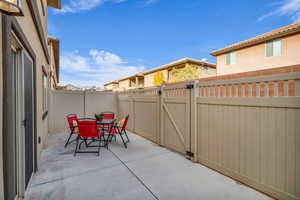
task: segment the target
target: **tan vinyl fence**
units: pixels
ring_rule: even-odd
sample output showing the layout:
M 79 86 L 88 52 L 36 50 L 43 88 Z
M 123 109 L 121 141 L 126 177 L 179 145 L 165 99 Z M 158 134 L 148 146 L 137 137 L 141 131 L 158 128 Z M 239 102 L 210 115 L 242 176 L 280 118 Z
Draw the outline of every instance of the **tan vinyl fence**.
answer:
M 51 131 L 63 130 L 67 127 L 65 116 L 71 113 L 77 114 L 81 117 L 92 117 L 96 113 L 104 111 L 112 111 L 117 113 L 120 119 L 130 114 L 128 128 L 129 130 L 158 144 L 179 152 L 194 161 L 209 167 L 276 198 L 285 200 L 289 199 L 300 200 L 300 72 L 294 72 L 286 73 L 286 69 L 280 69 L 278 75 L 263 75 L 265 71 L 249 73 L 252 77 L 244 78 L 239 75 L 210 78 L 153 88 L 132 90 L 118 93 L 100 92 L 85 92 L 51 91 L 50 112 L 49 126 Z
M 159 136 L 160 130 L 159 131 L 160 123 L 160 97 L 159 93 L 160 89 L 158 88 L 150 88 L 152 89 L 136 90 L 128 92 L 124 92 L 119 94 L 119 114 L 121 118 L 125 117 L 128 113 L 130 116 L 128 127 L 128 130 L 132 131 L 154 142 L 159 143 L 160 139 L 159 140 L 160 134 Z
M 68 125 L 65 117 L 69 114 L 77 114 L 79 118 L 94 117 L 94 113 L 100 113 L 106 111 L 112 111 L 116 113 L 118 112 L 117 107 L 118 109 L 117 102 L 117 97 L 116 93 L 108 92 L 84 91 L 75 91 L 55 90 L 50 91 L 49 120 L 49 132 L 54 132 L 68 129 Z
M 129 129 L 137 134 L 149 139 L 163 146 L 184 154 L 195 162 L 198 162 L 259 190 L 279 199 L 300 199 L 300 72 L 245 78 L 208 81 L 201 80 L 190 83 L 185 83 L 144 90 L 135 90 L 119 93 L 118 98 L 120 115 L 130 114 L 131 121 Z

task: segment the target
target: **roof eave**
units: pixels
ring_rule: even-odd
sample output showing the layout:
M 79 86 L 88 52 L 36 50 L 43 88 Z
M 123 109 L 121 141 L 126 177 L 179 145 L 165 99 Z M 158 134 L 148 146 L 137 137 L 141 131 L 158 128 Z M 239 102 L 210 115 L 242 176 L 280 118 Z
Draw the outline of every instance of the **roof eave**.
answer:
M 216 68 L 216 64 L 210 63 L 203 61 L 198 60 L 189 58 L 185 58 L 180 60 L 179 60 L 162 66 L 155 69 L 154 69 L 144 72 L 144 75 L 150 74 L 155 72 L 163 70 L 174 67 L 178 65 L 189 63 L 193 63 L 201 65 L 206 65 L 211 67 Z
M 61 0 L 47 0 L 47 5 L 57 9 L 61 9 Z
M 292 29 L 290 31 L 278 33 L 264 38 L 262 38 L 255 40 L 231 46 L 215 51 L 211 52 L 210 55 L 215 56 L 217 56 L 234 51 L 249 47 L 253 46 L 266 42 L 276 39 L 282 38 L 283 37 L 290 36 L 295 34 L 300 33 L 300 27 L 296 27 L 298 28 Z

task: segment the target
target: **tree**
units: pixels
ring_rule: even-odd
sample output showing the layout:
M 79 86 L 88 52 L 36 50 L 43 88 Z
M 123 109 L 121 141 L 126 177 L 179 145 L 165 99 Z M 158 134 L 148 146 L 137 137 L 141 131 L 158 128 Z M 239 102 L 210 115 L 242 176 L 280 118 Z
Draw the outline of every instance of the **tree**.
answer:
M 185 66 L 185 67 L 177 69 L 177 68 L 172 69 L 170 72 L 172 78 L 171 78 L 170 82 L 179 82 L 183 81 L 190 80 L 198 79 L 199 77 L 199 70 L 198 66 L 192 65 L 193 64 L 189 64 Z
M 157 72 L 154 76 L 153 81 L 153 85 L 156 86 L 162 86 L 160 85 L 164 84 L 164 76 L 162 72 Z

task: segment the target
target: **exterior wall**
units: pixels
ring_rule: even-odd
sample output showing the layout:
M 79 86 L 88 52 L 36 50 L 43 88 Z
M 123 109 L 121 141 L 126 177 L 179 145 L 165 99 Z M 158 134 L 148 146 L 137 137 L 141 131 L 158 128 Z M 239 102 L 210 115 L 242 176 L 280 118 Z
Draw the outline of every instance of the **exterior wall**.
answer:
M 139 88 L 143 88 L 144 86 L 144 76 L 143 78 L 139 77 L 138 80 L 138 86 Z
M 114 88 L 114 84 L 108 84 L 110 85 L 106 85 L 105 88 L 107 90 L 113 90 Z
M 266 57 L 265 48 L 265 43 L 243 49 L 236 51 L 236 64 L 230 65 L 226 65 L 226 54 L 221 55 L 217 56 L 217 74 L 220 75 L 243 72 L 259 70 L 291 65 L 295 65 L 300 63 L 300 58 L 299 54 L 300 48 L 300 34 L 290 36 L 282 39 L 282 55 L 273 57 Z
M 41 144 L 38 144 L 37 148 L 38 154 L 38 161 L 44 143 L 46 140 L 48 131 L 48 116 L 44 120 L 42 119 L 43 113 L 43 94 L 42 81 L 43 73 L 42 66 L 45 66 L 45 70 L 49 70 L 49 65 L 44 54 L 42 46 L 31 15 L 28 5 L 25 0 L 22 9 L 24 16 L 20 17 L 17 17 L 17 20 L 27 38 L 35 52 L 36 56 L 36 97 L 37 95 L 36 104 L 36 109 L 37 118 L 36 116 L 37 121 L 35 122 L 37 127 L 37 137 L 41 137 Z M 41 17 L 42 15 L 41 9 L 39 10 Z M 36 3 L 39 4 L 39 2 Z M 49 73 L 49 71 L 46 72 Z
M 3 70 L 2 62 L 2 53 L 0 53 L 0 92 L 0 199 L 4 199 L 4 188 L 3 182 L 4 184 L 3 175 L 3 140 L 2 142 L 3 134 L 3 124 L 2 126 L 3 120 L 3 109 L 2 111 L 3 105 L 3 80 L 3 73 L 2 68 Z M 2 14 L 0 14 L 0 52 L 3 52 L 2 47 Z
M 124 80 L 123 80 L 119 82 L 119 88 L 122 89 L 128 89 L 130 86 L 130 80 L 128 79 Z
M 69 128 L 66 119 L 67 114 L 77 114 L 79 118 L 91 117 L 94 118 L 94 114 L 103 112 L 107 111 L 111 111 L 116 113 L 118 112 L 117 107 L 116 97 L 116 93 L 108 92 L 95 92 L 73 91 L 58 90 L 54 90 L 50 92 L 49 122 L 49 132 L 63 131 Z
M 211 76 L 215 76 L 217 73 L 217 69 L 215 68 L 209 67 L 205 67 L 199 66 L 200 69 L 199 74 L 199 78 L 203 78 Z

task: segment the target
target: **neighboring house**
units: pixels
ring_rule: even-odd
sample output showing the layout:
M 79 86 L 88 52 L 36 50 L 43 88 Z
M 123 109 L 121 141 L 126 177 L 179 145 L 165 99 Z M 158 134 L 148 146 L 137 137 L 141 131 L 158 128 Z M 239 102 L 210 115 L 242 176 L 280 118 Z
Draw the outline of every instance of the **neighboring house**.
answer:
M 104 84 L 104 86 L 105 90 L 114 91 L 117 89 L 119 85 L 118 81 L 114 81 Z
M 300 22 L 294 24 L 277 29 L 272 31 L 247 40 L 240 42 L 218 50 L 211 53 L 211 55 L 216 56 L 217 60 L 217 74 L 220 75 L 243 72 L 259 70 L 280 67 L 292 65 L 300 64 Z
M 122 91 L 130 89 L 143 88 L 144 86 L 144 78 L 143 73 L 140 73 L 127 77 L 114 81 L 110 82 L 106 84 L 104 84 L 105 90 L 116 91 Z
M 145 71 L 119 80 L 113 81 L 104 85 L 106 90 L 121 91 L 131 89 L 142 88 L 147 87 L 151 87 L 155 86 L 154 81 L 155 77 L 157 73 L 161 73 L 165 83 L 166 82 L 175 82 L 188 80 L 192 80 L 216 75 L 216 65 L 211 63 L 195 59 L 188 58 L 184 58 L 176 61 L 151 70 Z
M 163 76 L 165 82 L 174 82 L 190 80 L 206 77 L 212 76 L 216 75 L 216 65 L 211 63 L 195 59 L 189 58 L 184 58 L 157 68 L 143 72 L 144 76 L 144 87 L 151 87 L 155 86 L 154 83 L 154 76 L 158 73 L 156 72 L 160 72 L 164 75 Z
M 37 169 L 39 157 L 43 147 L 45 145 L 48 131 L 48 87 L 52 88 L 57 84 L 58 80 L 59 43 L 57 39 L 51 38 L 48 41 L 48 5 L 57 8 L 61 8 L 61 0 L 18 0 L 22 5 L 21 9 L 20 16 L 13 16 L 8 13 L 4 14 L 0 12 L 0 50 L 1 54 L 0 59 L 0 110 L 0 199 L 10 200 L 23 199 L 28 184 L 33 174 Z M 3 8 L 3 1 L 1 1 L 0 7 Z

